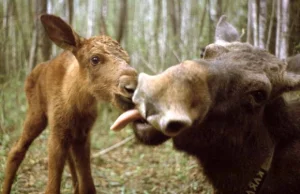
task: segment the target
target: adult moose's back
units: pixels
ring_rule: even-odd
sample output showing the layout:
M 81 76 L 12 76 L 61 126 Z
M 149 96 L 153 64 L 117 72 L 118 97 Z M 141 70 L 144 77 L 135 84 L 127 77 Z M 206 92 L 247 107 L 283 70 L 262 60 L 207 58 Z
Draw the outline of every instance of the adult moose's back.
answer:
M 111 128 L 117 130 L 133 120 L 134 130 L 137 138 L 143 143 L 149 145 L 158 145 L 171 138 L 175 148 L 196 157 L 202 166 L 204 172 L 214 187 L 217 193 L 228 194 L 254 193 L 291 194 L 300 193 L 300 101 L 287 102 L 282 95 L 286 92 L 300 90 L 300 75 L 286 71 L 287 64 L 266 51 L 238 41 L 236 31 L 233 26 L 228 24 L 224 15 L 219 21 L 216 31 L 216 43 L 206 46 L 204 53 L 204 60 L 190 60 L 171 67 L 160 74 L 152 76 L 143 73 L 139 75 L 137 88 L 133 97 L 133 101 L 136 105 L 136 109 L 126 111 Z
M 131 98 L 136 85 L 136 71 L 128 65 L 129 61 L 129 55 L 121 48 L 120 44 L 107 36 L 97 36 L 86 39 L 78 35 L 70 26 L 57 16 L 45 14 L 41 16 L 41 20 L 50 39 L 57 45 L 65 50 L 62 54 L 51 60 L 37 65 L 30 75 L 26 78 L 25 88 L 27 99 L 29 105 L 22 135 L 10 152 L 8 156 L 3 187 L 3 193 L 6 194 L 10 193 L 12 184 L 18 168 L 25 156 L 26 152 L 34 139 L 49 125 L 50 129 L 50 134 L 48 144 L 48 180 L 46 188 L 46 194 L 60 194 L 60 186 L 63 169 L 67 161 L 71 171 L 73 184 L 75 188 L 75 193 L 86 194 L 96 193 L 95 188 L 91 174 L 90 161 L 90 131 L 97 115 L 96 106 L 97 101 L 111 102 L 114 105 L 122 110 L 126 110 L 132 105 Z

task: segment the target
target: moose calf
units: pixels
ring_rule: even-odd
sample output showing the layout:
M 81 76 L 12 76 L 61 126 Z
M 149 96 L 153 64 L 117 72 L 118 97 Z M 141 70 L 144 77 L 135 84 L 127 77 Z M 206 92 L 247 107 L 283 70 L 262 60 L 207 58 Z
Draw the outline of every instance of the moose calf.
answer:
M 6 194 L 10 193 L 12 184 L 18 168 L 25 156 L 26 152 L 33 141 L 46 127 L 49 123 L 50 131 L 48 143 L 48 180 L 46 188 L 46 194 L 56 194 L 60 193 L 61 178 L 65 163 L 67 161 L 71 172 L 75 193 L 86 194 L 91 194 L 96 193 L 95 188 L 91 174 L 90 161 L 90 131 L 97 115 L 96 106 L 96 101 L 102 101 L 109 102 L 123 110 L 129 109 L 132 105 L 131 98 L 136 85 L 136 71 L 128 65 L 129 61 L 129 56 L 121 47 L 118 42 L 107 36 L 98 36 L 87 39 L 80 37 L 70 26 L 57 16 L 45 14 L 41 16 L 41 20 L 50 39 L 57 45 L 65 50 L 62 54 L 51 60 L 37 65 L 30 75 L 26 78 L 25 88 L 27 99 L 29 105 L 22 135 L 16 144 L 9 153 L 6 166 L 5 177 L 3 185 L 3 193 Z
M 151 76 L 141 73 L 138 79 L 138 85 L 133 97 L 133 101 L 136 105 L 136 109 L 129 110 L 120 116 L 111 128 L 117 131 L 133 120 L 135 136 L 144 144 L 153 145 L 160 144 L 171 138 L 176 149 L 183 151 L 196 157 L 202 166 L 205 174 L 215 188 L 216 193 L 225 194 L 253 194 L 257 193 L 266 194 L 300 194 L 300 101 L 287 102 L 281 95 L 285 92 L 300 90 L 300 75 L 286 71 L 286 63 L 280 60 L 266 51 L 238 41 L 237 31 L 226 20 L 225 15 L 219 21 L 216 31 L 216 43 L 208 45 L 204 52 L 204 60 L 187 61 L 169 68 L 161 74 Z

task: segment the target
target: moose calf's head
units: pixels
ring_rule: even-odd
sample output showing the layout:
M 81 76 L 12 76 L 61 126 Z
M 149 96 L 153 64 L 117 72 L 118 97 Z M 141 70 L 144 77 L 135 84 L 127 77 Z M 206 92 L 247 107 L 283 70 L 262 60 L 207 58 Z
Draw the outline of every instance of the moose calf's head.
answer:
M 71 52 L 76 58 L 79 64 L 74 64 L 74 66 L 79 66 L 79 68 L 69 68 L 68 71 L 78 71 L 79 76 L 78 79 L 81 79 L 83 85 L 93 97 L 99 100 L 110 101 L 116 106 L 124 110 L 128 109 L 131 104 L 131 100 L 136 84 L 137 73 L 133 68 L 128 65 L 129 61 L 129 57 L 125 50 L 124 51 L 118 42 L 107 36 L 98 36 L 87 39 L 80 36 L 65 22 L 57 16 L 45 14 L 41 16 L 41 20 L 50 39 L 57 45 L 62 48 Z
M 138 85 L 133 97 L 133 101 L 136 105 L 136 110 L 125 113 L 112 127 L 112 129 L 119 129 L 129 122 L 135 120 L 134 124 L 137 132 L 148 136 L 156 130 L 168 137 L 174 137 L 179 136 L 184 131 L 188 131 L 196 126 L 204 129 L 213 128 L 212 125 L 217 126 L 218 131 L 213 135 L 228 133 L 238 136 L 247 133 L 248 135 L 250 131 L 240 131 L 235 134 L 234 130 L 241 130 L 241 126 L 245 125 L 245 130 L 250 130 L 247 124 L 253 121 L 261 121 L 265 106 L 270 103 L 284 92 L 297 89 L 300 85 L 300 76 L 286 71 L 286 63 L 278 59 L 266 51 L 252 46 L 246 43 L 237 42 L 240 36 L 233 34 L 238 32 L 227 28 L 234 28 L 226 22 L 226 18 L 221 18 L 216 31 L 216 43 L 206 46 L 203 60 L 185 61 L 168 69 L 160 74 L 152 76 L 142 73 L 138 77 Z M 225 127 L 231 125 L 230 130 Z M 162 141 L 167 138 L 161 138 Z M 226 28 L 222 26 L 226 24 Z M 235 37 L 234 42 L 232 37 Z

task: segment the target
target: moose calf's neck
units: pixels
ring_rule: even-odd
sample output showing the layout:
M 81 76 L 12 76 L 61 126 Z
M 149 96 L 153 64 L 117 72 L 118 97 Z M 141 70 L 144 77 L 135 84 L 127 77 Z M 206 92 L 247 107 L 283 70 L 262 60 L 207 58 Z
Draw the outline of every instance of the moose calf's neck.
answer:
M 61 87 L 59 86 L 56 88 L 61 88 L 61 94 L 62 100 L 70 111 L 77 111 L 81 113 L 87 112 L 91 108 L 96 105 L 96 100 L 89 91 L 88 78 L 87 69 L 81 69 L 76 59 L 70 52 L 66 51 L 66 52 L 59 56 L 58 58 L 63 58 L 68 60 L 70 62 L 64 63 L 65 71 L 62 78 Z M 53 91 L 54 98 L 60 91 Z M 58 64 L 56 68 L 60 68 Z

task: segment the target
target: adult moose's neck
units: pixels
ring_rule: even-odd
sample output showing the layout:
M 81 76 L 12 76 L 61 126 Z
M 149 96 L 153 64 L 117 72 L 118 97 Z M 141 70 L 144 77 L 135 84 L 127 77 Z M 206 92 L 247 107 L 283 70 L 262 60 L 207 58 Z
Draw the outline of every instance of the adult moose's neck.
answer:
M 243 193 L 247 188 L 248 183 L 253 179 L 263 163 L 264 163 L 273 147 L 273 143 L 271 138 L 264 128 L 264 126 L 252 125 L 244 121 L 239 124 L 232 124 L 228 125 L 228 117 L 218 117 L 218 119 L 211 120 L 207 119 L 205 124 L 196 126 L 192 129 L 183 133 L 178 137 L 174 138 L 174 143 L 175 147 L 182 151 L 186 152 L 195 156 L 203 167 L 203 171 L 210 180 L 214 187 L 225 193 Z M 252 128 L 243 129 L 244 126 L 248 126 Z M 184 141 L 189 138 L 188 142 Z

